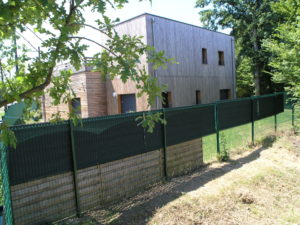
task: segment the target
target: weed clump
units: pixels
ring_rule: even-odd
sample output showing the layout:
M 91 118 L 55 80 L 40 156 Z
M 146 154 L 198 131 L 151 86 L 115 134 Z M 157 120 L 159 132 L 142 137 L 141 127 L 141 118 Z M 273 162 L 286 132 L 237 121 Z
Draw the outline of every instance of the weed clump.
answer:
M 230 157 L 229 156 L 229 151 L 226 138 L 224 134 L 222 133 L 221 132 L 220 139 L 220 143 L 221 147 L 220 151 L 217 155 L 217 160 L 220 162 L 224 162 L 228 161 Z

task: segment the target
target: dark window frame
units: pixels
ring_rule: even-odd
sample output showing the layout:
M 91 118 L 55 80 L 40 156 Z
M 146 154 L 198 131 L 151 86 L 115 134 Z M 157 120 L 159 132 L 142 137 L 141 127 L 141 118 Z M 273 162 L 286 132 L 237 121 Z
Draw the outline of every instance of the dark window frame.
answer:
M 201 99 L 201 91 L 200 90 L 196 90 L 196 104 L 202 104 Z
M 165 92 L 162 92 L 162 97 L 163 99 L 162 104 L 162 108 L 171 108 L 172 106 L 172 93 L 169 91 Z
M 225 65 L 224 51 L 218 51 L 218 65 L 223 66 Z
M 136 112 L 137 110 L 137 98 L 136 93 L 130 93 L 126 94 L 119 94 L 118 97 L 118 112 L 119 114 L 130 113 L 128 112 L 124 112 L 124 110 L 122 106 L 122 101 L 123 101 L 125 100 L 121 98 L 124 96 L 134 96 L 134 99 L 135 103 L 134 101 L 135 110 L 129 111 L 132 112 Z
M 208 64 L 207 51 L 207 49 L 206 48 L 202 48 L 202 64 Z
M 231 89 L 220 89 L 219 92 L 220 96 L 220 100 L 226 100 L 231 98 Z M 224 92 L 226 92 L 226 96 L 228 97 L 224 98 L 223 99 Z
M 82 115 L 81 106 L 81 99 L 78 97 L 74 98 L 72 98 L 69 105 L 70 109 L 70 112 L 74 113 L 74 114 L 82 116 L 80 115 Z M 74 105 L 77 103 L 79 103 L 78 105 Z

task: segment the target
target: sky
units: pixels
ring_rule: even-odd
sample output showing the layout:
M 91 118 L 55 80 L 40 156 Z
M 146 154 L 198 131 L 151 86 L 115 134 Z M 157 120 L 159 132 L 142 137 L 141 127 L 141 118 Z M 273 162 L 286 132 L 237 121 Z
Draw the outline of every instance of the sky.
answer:
M 136 16 L 147 12 L 156 15 L 191 24 L 201 26 L 200 18 L 199 13 L 200 8 L 195 8 L 196 0 L 152 0 L 152 4 L 150 1 L 146 0 L 141 1 L 137 0 L 129 0 L 129 3 L 125 4 L 122 9 L 116 9 L 108 8 L 107 12 L 107 16 L 113 19 L 119 18 L 121 22 Z M 41 41 L 30 32 L 26 32 L 23 36 L 37 49 Z M 86 29 L 81 31 L 79 36 L 93 37 L 97 37 L 97 31 L 90 29 Z M 92 56 L 94 53 L 99 52 L 98 46 L 94 46 L 90 43 L 85 43 L 91 45 L 88 51 L 85 52 L 86 56 Z M 93 21 L 97 18 L 91 13 L 87 12 L 87 24 L 95 24 Z M 27 47 L 33 49 L 31 45 L 22 38 L 19 41 L 24 43 Z M 224 30 L 223 33 L 229 33 L 229 30 Z M 37 54 L 35 51 L 31 54 Z
M 115 17 L 119 17 L 122 21 L 128 19 L 137 15 L 145 13 L 145 12 L 172 19 L 188 23 L 195 25 L 201 26 L 199 18 L 199 13 L 198 15 L 199 9 L 195 9 L 196 0 L 152 0 L 152 4 L 148 1 L 130 0 L 128 4 L 122 9 L 116 10 L 110 9 L 108 12 L 110 16 Z

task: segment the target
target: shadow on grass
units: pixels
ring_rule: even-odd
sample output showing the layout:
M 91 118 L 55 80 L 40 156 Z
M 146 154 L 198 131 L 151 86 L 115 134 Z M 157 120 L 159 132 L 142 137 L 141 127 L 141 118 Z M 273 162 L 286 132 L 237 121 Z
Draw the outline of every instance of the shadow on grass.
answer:
M 271 136 L 267 136 L 262 139 L 261 142 L 263 148 L 267 148 L 272 147 L 274 142 L 275 142 L 277 137 L 274 135 L 269 135 Z
M 230 160 L 217 168 L 212 168 L 205 166 L 184 177 L 179 177 L 163 184 L 155 187 L 145 193 L 143 193 L 130 199 L 107 207 L 96 211 L 93 211 L 87 214 L 82 218 L 70 223 L 62 223 L 65 224 L 96 225 L 102 225 L 106 224 L 115 225 L 142 225 L 147 224 L 147 220 L 153 216 L 158 208 L 160 208 L 176 199 L 186 193 L 195 190 L 209 182 L 220 177 L 229 172 L 240 168 L 244 165 L 253 161 L 259 158 L 262 151 L 271 146 L 276 139 L 276 137 L 271 136 L 261 139 L 262 147 L 255 150 L 245 157 L 234 160 Z

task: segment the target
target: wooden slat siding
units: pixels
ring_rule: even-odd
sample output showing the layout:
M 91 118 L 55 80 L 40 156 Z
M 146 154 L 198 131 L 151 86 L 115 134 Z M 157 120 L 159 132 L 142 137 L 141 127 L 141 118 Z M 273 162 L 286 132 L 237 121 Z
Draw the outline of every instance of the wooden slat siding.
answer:
M 77 73 L 71 76 L 71 83 L 70 85 L 74 92 L 76 97 L 80 98 L 81 104 L 81 114 L 82 118 L 102 116 L 107 115 L 107 104 L 106 85 L 106 81 L 102 79 L 100 73 L 96 72 L 80 72 L 82 73 Z M 46 95 L 45 98 L 46 121 L 48 121 L 54 113 L 61 112 L 62 118 L 67 119 L 69 111 L 69 104 L 61 104 L 57 106 L 52 106 L 51 104 L 52 98 L 48 95 Z
M 24 207 L 20 207 L 20 210 L 14 211 L 14 216 L 17 218 L 25 218 L 30 215 L 34 218 L 36 214 L 48 214 L 48 213 L 65 204 L 65 207 L 60 209 L 63 211 L 65 208 L 69 208 L 73 207 L 74 213 L 75 215 L 75 210 L 74 193 L 72 192 L 67 192 L 62 195 L 60 195 L 41 201 L 36 204 L 32 205 L 28 205 Z
M 72 172 L 61 174 L 17 185 L 11 187 L 12 204 L 14 215 L 16 225 L 21 225 L 40 224 L 68 216 L 72 215 L 76 213 L 75 199 L 73 179 Z
M 62 202 L 60 206 L 49 208 L 47 212 L 43 210 L 43 213 L 36 212 L 33 214 L 26 214 L 25 217 L 21 218 L 15 219 L 15 224 L 20 225 L 39 225 L 50 224 L 50 222 L 56 221 L 67 217 L 74 216 L 75 212 L 73 208 L 76 206 L 71 206 L 71 204 L 69 209 L 68 205 L 70 201 L 65 201 L 67 202 Z
M 125 163 L 126 167 L 110 163 L 109 165 L 101 165 L 103 173 L 101 173 L 103 181 L 102 197 L 104 202 L 112 200 L 116 200 L 120 198 L 136 192 L 136 189 L 144 188 L 153 183 L 161 180 L 160 168 L 163 164 L 160 164 L 160 151 L 153 151 L 153 152 L 142 154 L 134 161 L 130 160 L 126 162 L 128 160 L 123 160 L 121 164 Z M 120 172 L 117 172 L 120 174 L 120 178 L 115 177 L 116 168 L 119 168 Z M 151 160 L 149 162 L 148 159 L 153 159 L 154 155 L 156 156 L 156 161 Z
M 117 77 L 112 80 L 108 80 L 106 84 L 107 90 L 107 109 L 108 115 L 119 114 L 118 107 L 118 97 L 113 97 L 114 91 L 117 95 L 126 94 L 137 94 L 136 83 L 130 80 L 124 84 L 120 78 L 121 77 Z M 119 35 L 125 35 L 125 34 L 133 36 L 142 36 L 142 42 L 147 43 L 146 21 L 146 17 L 139 17 L 135 19 L 116 26 L 115 28 Z M 147 97 L 145 95 L 139 98 L 136 98 L 136 111 L 144 111 L 150 109 L 147 104 Z M 145 66 L 146 71 L 148 71 L 148 63 L 146 63 L 146 55 L 142 55 L 140 59 L 141 63 L 137 66 Z M 100 35 L 99 41 L 104 44 L 106 40 L 105 36 L 100 34 Z
M 71 81 L 70 85 L 74 92 L 76 96 L 76 97 L 80 98 L 81 104 L 81 114 L 82 118 L 85 118 L 89 116 L 88 113 L 87 89 L 86 82 L 86 75 L 83 71 L 82 73 L 75 74 L 71 76 Z M 51 119 L 52 115 L 58 112 L 62 112 L 61 113 L 62 118 L 66 119 L 68 118 L 69 108 L 69 104 L 63 104 L 63 103 L 56 106 L 54 106 L 50 103 L 53 101 L 51 97 L 47 94 L 46 96 L 45 94 L 45 114 L 46 116 L 45 121 L 49 121 Z
M 159 69 L 156 73 L 160 84 L 166 84 L 169 86 L 168 91 L 172 92 L 173 103 L 173 107 L 180 106 L 184 106 L 196 104 L 196 99 L 195 94 L 196 90 L 201 90 L 201 103 L 208 103 L 219 99 L 219 89 L 230 89 L 233 94 L 235 79 L 233 48 L 235 47 L 231 44 L 233 37 L 194 26 L 151 15 L 145 15 L 147 23 L 147 45 L 153 45 L 158 50 L 164 50 L 167 57 L 174 58 L 179 62 L 179 65 L 168 65 L 168 69 Z M 218 51 L 224 51 L 225 57 L 225 66 L 218 66 Z M 208 64 L 202 64 L 201 52 L 203 48 L 207 48 Z M 155 19 L 152 27 L 151 23 L 151 19 Z M 153 72 L 150 67 L 148 72 Z M 160 109 L 161 105 L 159 102 L 158 106 Z
M 88 113 L 88 117 L 94 117 L 107 115 L 107 102 L 106 85 L 106 81 L 101 77 L 100 73 L 96 72 L 86 72 L 86 81 L 87 93 Z
M 73 173 L 70 172 L 62 174 L 44 178 L 21 184 L 17 185 L 11 187 L 12 197 L 12 199 L 18 199 L 29 196 L 37 192 L 37 191 L 42 192 L 55 188 L 55 189 L 60 187 L 63 185 L 67 186 L 68 185 L 72 185 L 73 179 L 72 174 Z
M 73 192 L 74 190 L 73 185 L 69 184 L 71 185 L 65 185 L 55 189 L 55 192 L 53 192 L 53 189 L 49 189 L 49 190 L 37 193 L 36 193 L 33 195 L 32 195 L 17 199 L 13 199 L 14 203 L 14 206 L 17 208 L 27 207 L 29 205 L 33 205 L 38 204 L 43 201 L 51 199 L 69 192 Z
M 167 170 L 168 174 L 170 177 L 179 175 L 195 169 L 202 165 L 203 165 L 202 139 L 200 138 L 167 147 L 166 158 L 167 156 Z
M 136 87 L 136 83 L 132 81 L 128 81 L 124 84 L 119 78 L 117 78 L 113 80 L 109 80 L 106 82 L 107 94 L 107 109 L 108 115 L 120 114 L 119 113 L 118 95 L 119 96 L 125 94 L 136 94 L 136 111 L 146 111 L 150 109 L 147 104 L 147 97 L 148 96 L 144 95 L 141 97 L 137 98 L 137 93 L 138 91 Z M 117 93 L 117 96 L 113 97 L 113 93 Z
M 147 163 L 154 161 L 155 163 L 159 156 L 159 151 L 157 150 L 155 151 L 153 151 L 146 153 L 137 156 L 129 157 L 125 159 L 120 159 L 122 160 L 114 161 L 117 163 L 109 163 L 103 164 L 101 165 L 102 169 L 102 174 L 111 173 L 118 172 L 116 171 L 121 171 L 124 169 L 128 168 L 132 165 L 136 165 L 137 160 L 141 160 L 143 164 L 143 158 L 145 158 L 147 159 L 146 163 Z
M 142 154 L 111 162 L 83 169 L 78 171 L 80 200 L 83 210 L 87 210 L 93 208 L 110 201 L 114 201 L 134 193 L 141 189 L 146 187 L 161 180 L 161 150 L 158 150 Z

